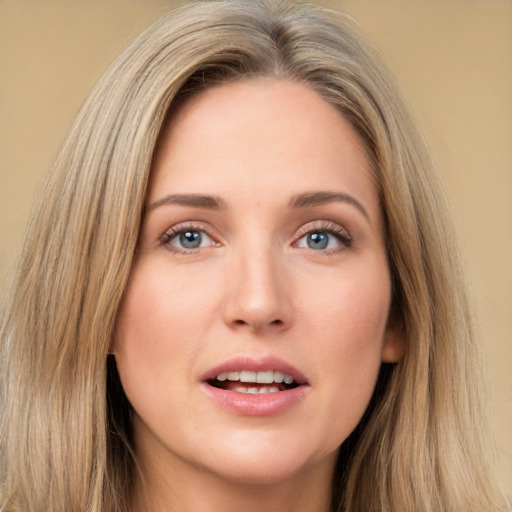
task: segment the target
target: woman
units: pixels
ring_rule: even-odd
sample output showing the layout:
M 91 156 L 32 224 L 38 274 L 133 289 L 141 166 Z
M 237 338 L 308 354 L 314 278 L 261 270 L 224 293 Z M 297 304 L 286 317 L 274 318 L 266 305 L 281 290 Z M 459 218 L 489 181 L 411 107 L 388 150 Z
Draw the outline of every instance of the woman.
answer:
M 202 510 L 365 510 L 506 510 L 488 463 L 488 434 L 482 416 L 478 346 L 453 237 L 427 156 L 385 70 L 341 17 L 313 8 L 297 9 L 265 2 L 194 3 L 155 24 L 134 42 L 105 76 L 85 104 L 61 151 L 30 229 L 3 327 L 2 384 L 2 508 L 7 511 Z

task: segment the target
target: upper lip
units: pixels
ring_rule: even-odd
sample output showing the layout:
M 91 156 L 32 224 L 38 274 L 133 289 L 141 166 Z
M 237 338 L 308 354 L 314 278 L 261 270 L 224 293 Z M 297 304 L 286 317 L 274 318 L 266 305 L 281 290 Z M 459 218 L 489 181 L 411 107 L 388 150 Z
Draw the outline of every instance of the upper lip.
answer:
M 227 372 L 234 372 L 244 370 L 257 372 L 269 370 L 278 371 L 291 376 L 297 384 L 301 385 L 308 384 L 307 379 L 303 373 L 293 366 L 279 358 L 271 356 L 256 358 L 249 356 L 239 356 L 224 362 L 210 369 L 202 376 L 201 380 L 204 381 L 215 379 L 219 374 Z

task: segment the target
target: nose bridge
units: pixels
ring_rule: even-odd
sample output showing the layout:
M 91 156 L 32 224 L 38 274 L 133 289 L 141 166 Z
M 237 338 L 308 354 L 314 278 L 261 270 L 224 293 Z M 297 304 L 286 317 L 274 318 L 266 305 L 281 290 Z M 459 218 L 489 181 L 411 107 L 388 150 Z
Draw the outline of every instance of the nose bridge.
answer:
M 274 248 L 271 240 L 263 240 L 256 237 L 248 237 L 236 246 L 233 250 L 231 265 L 229 293 L 225 310 L 226 322 L 232 326 L 245 326 L 254 331 L 273 329 L 286 328 L 291 320 L 291 307 L 287 280 L 279 252 Z

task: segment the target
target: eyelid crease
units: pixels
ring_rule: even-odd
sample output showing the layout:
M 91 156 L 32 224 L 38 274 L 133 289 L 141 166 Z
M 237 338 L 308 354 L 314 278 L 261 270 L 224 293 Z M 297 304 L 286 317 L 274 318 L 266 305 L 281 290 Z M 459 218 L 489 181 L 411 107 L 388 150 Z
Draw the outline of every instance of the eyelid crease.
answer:
M 335 234 L 345 235 L 345 238 L 352 240 L 352 237 L 350 233 L 346 228 L 342 226 L 337 223 L 330 221 L 320 220 L 318 221 L 314 221 L 307 223 L 299 228 L 296 236 L 302 236 L 305 234 L 316 231 L 324 231 Z

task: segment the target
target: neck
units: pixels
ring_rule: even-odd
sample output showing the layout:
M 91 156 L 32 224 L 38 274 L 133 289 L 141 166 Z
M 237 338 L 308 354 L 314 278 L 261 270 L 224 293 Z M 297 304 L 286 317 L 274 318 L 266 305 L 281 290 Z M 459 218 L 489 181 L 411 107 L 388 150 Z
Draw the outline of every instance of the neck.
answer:
M 329 459 L 279 481 L 270 483 L 235 481 L 212 473 L 206 469 L 191 467 L 187 464 L 163 467 L 158 461 L 147 461 L 143 464 L 139 462 L 135 485 L 130 508 L 132 512 L 235 512 L 242 510 L 246 512 L 295 512 L 330 512 L 332 479 L 337 454 L 333 454 Z

